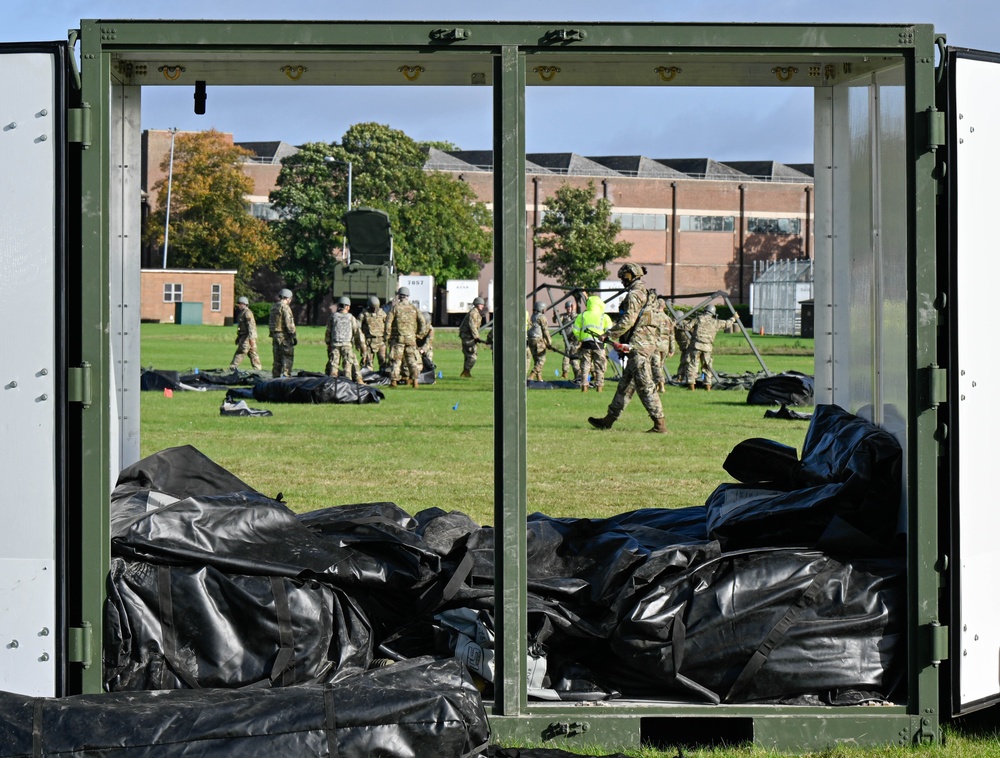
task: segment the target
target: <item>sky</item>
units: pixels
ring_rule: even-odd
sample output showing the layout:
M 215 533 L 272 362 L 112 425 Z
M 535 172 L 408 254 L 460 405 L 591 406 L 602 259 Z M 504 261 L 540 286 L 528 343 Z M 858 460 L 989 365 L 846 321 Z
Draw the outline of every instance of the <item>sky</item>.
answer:
M 956 47 L 1000 51 L 1000 3 L 990 0 L 841 0 L 827 3 L 801 0 L 552 0 L 495 0 L 489 3 L 476 0 L 380 0 L 366 3 L 337 0 L 298 0 L 294 3 L 253 0 L 173 0 L 165 5 L 89 0 L 8 0 L 0 30 L 0 42 L 61 40 L 83 18 L 158 19 L 543 21 L 811 23 L 930 23 Z M 526 94 L 526 143 L 528 152 L 571 152 L 583 155 L 644 155 L 651 158 L 711 158 L 717 160 L 773 160 L 785 163 L 812 163 L 812 93 L 811 89 L 645 88 L 533 88 Z M 233 133 L 235 141 L 338 142 L 351 124 L 372 121 L 387 124 L 420 141 L 445 141 L 467 150 L 484 150 L 492 147 L 489 88 L 330 88 L 319 98 L 312 92 L 287 88 L 210 88 L 206 115 L 194 115 L 190 90 L 148 87 L 143 89 L 142 129 L 218 130 Z

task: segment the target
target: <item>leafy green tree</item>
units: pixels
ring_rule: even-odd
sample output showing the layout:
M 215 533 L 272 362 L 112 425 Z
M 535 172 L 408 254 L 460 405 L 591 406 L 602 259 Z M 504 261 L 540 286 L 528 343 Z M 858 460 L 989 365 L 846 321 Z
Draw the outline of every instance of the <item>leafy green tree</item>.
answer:
M 287 285 L 295 291 L 296 298 L 308 304 L 312 323 L 319 322 L 319 309 L 330 288 L 334 269 L 339 263 L 337 255 L 341 251 L 344 231 L 342 217 L 346 209 L 347 167 L 326 160 L 336 152 L 332 144 L 316 142 L 306 144 L 295 154 L 285 158 L 274 189 L 270 195 L 273 209 L 279 214 L 279 220 L 273 224 L 274 232 L 283 253 L 277 266 Z
M 432 172 L 425 176 L 422 186 L 413 193 L 412 202 L 401 206 L 399 214 L 399 225 L 406 239 L 404 251 L 397 256 L 400 270 L 433 275 L 437 281 L 477 278 L 484 262 L 490 261 L 492 254 L 491 214 L 484 204 L 477 201 L 474 191 L 467 185 L 444 173 Z
M 396 266 L 400 272 L 417 272 L 441 279 L 475 277 L 492 254 L 491 215 L 466 184 L 445 174 L 427 173 L 422 169 L 426 159 L 425 149 L 401 131 L 378 123 L 363 123 L 350 126 L 339 144 L 313 143 L 304 146 L 296 155 L 285 159 L 271 200 L 281 219 L 276 224 L 276 233 L 284 253 L 278 268 L 300 297 L 308 300 L 316 310 L 329 290 L 343 234 L 342 215 L 347 209 L 348 163 L 350 167 L 352 208 L 371 207 L 387 212 L 392 228 Z
M 621 230 L 621 222 L 611 219 L 611 203 L 605 198 L 596 199 L 595 184 L 591 180 L 585 188 L 575 188 L 566 183 L 556 190 L 556 194 L 545 199 L 547 208 L 542 223 L 536 230 L 534 236 L 535 245 L 542 250 L 539 260 L 539 269 L 545 274 L 554 278 L 563 286 L 596 289 L 601 281 L 609 276 L 607 265 L 612 261 L 629 257 L 632 242 L 615 241 Z
M 251 294 L 247 282 L 255 270 L 276 260 L 280 250 L 267 224 L 249 213 L 245 196 L 253 192 L 253 181 L 240 170 L 240 165 L 250 152 L 233 144 L 226 136 L 215 130 L 181 134 L 175 138 L 172 179 L 170 185 L 170 215 L 168 265 L 180 268 L 236 269 L 236 291 Z M 146 243 L 162 248 L 164 243 L 169 170 L 169 155 L 160 166 L 166 176 L 151 188 L 157 195 L 157 208 L 151 215 L 146 227 Z

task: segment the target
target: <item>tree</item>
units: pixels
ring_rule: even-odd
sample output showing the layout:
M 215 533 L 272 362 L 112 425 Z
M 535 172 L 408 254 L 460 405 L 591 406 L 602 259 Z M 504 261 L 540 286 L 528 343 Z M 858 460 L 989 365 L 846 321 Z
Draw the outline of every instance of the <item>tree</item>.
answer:
M 566 183 L 557 190 L 554 197 L 547 197 L 545 201 L 547 208 L 542 222 L 534 234 L 535 245 L 543 251 L 539 260 L 539 268 L 544 274 L 554 277 L 562 286 L 596 290 L 601 280 L 608 277 L 607 264 L 615 260 L 629 257 L 632 243 L 615 240 L 621 229 L 621 222 L 611 220 L 611 203 L 605 198 L 595 199 L 595 185 L 591 180 L 585 188 L 575 188 Z
M 272 225 L 282 253 L 278 268 L 286 283 L 294 290 L 298 299 L 308 304 L 312 322 L 317 323 L 319 319 L 319 308 L 330 289 L 334 268 L 339 265 L 337 254 L 341 247 L 344 228 L 342 217 L 346 209 L 347 167 L 325 160 L 335 154 L 334 146 L 328 143 L 307 143 L 295 154 L 285 158 L 274 189 L 270 195 L 273 209 L 279 214 L 279 220 Z
M 426 175 L 422 187 L 414 192 L 411 202 L 401 207 L 398 220 L 406 238 L 405 252 L 399 255 L 399 269 L 433 275 L 438 281 L 477 278 L 484 262 L 490 261 L 492 255 L 491 214 L 483 203 L 476 201 L 474 191 L 466 184 L 443 173 L 433 172 Z
M 347 209 L 347 179 L 349 162 L 352 180 L 352 207 L 373 207 L 387 212 L 392 228 L 396 266 L 400 272 L 417 272 L 441 279 L 477 276 L 482 264 L 492 256 L 491 215 L 467 185 L 445 174 L 424 173 L 425 150 L 403 132 L 378 123 L 362 123 L 350 126 L 339 144 L 311 143 L 294 156 L 285 159 L 271 200 L 280 217 L 275 230 L 284 252 L 279 267 L 287 282 L 316 308 L 329 291 L 343 232 L 342 216 Z
M 236 269 L 236 291 L 251 294 L 247 282 L 255 270 L 276 260 L 280 250 L 266 223 L 250 215 L 245 197 L 253 192 L 253 181 L 241 171 L 240 165 L 250 152 L 234 145 L 220 131 L 210 131 L 180 134 L 175 139 L 172 179 L 169 174 L 169 155 L 160 166 L 166 177 L 157 182 L 152 189 L 157 195 L 157 210 L 152 213 L 146 228 L 146 241 L 158 247 L 164 245 L 168 183 L 170 194 L 170 205 L 168 263 L 174 267 Z

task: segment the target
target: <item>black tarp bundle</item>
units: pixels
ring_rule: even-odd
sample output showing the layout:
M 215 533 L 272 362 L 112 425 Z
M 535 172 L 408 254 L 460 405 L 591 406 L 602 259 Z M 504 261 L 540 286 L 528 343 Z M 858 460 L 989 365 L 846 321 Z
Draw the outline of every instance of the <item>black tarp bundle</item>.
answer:
M 834 405 L 817 406 L 804 440 L 801 460 L 795 463 L 781 447 L 773 446 L 776 465 L 739 466 L 740 455 L 755 455 L 753 440 L 738 446 L 726 461 L 726 469 L 745 484 L 721 484 L 707 499 L 708 537 L 719 540 L 725 549 L 812 545 L 825 549 L 877 555 L 892 552 L 901 501 L 901 447 L 889 433 Z
M 276 378 L 260 381 L 254 385 L 251 393 L 254 400 L 266 402 L 321 404 L 329 403 L 342 404 L 359 404 L 378 403 L 385 397 L 381 390 L 355 382 L 344 377 L 332 377 L 321 375 Z M 243 393 L 232 391 L 227 394 L 227 399 L 243 397 Z
M 801 406 L 814 405 L 814 378 L 801 372 L 789 371 L 780 374 L 760 377 L 754 381 L 748 392 L 746 402 L 753 405 L 784 405 Z
M 476 756 L 485 750 L 490 732 L 482 702 L 464 666 L 455 659 L 440 661 L 424 658 L 368 671 L 331 684 L 273 688 L 215 689 L 114 693 L 49 699 L 0 692 L 0 758 L 49 755 L 72 756 L 120 756 L 124 758 L 171 758 L 175 756 L 335 756 L 345 758 L 436 756 Z
M 786 447 L 754 439 L 738 445 L 725 466 L 748 481 L 719 487 L 705 505 L 673 510 L 648 508 L 601 519 L 555 518 L 535 513 L 527 519 L 527 591 L 529 694 L 532 698 L 580 700 L 651 696 L 698 703 L 747 702 L 835 704 L 891 700 L 905 667 L 905 567 L 891 530 L 899 504 L 899 449 L 892 437 L 868 422 L 832 406 L 818 406 L 800 460 Z M 391 689 L 389 671 L 420 671 L 415 660 L 460 658 L 490 694 L 495 563 L 493 531 L 458 513 L 429 509 L 412 516 L 390 502 L 344 505 L 300 515 L 258 492 L 189 446 L 156 453 L 122 472 L 112 499 L 112 562 L 105 622 L 104 675 L 111 702 L 148 702 L 130 715 L 153 732 L 175 721 L 175 711 L 159 703 L 201 703 L 205 733 L 253 736 L 258 722 L 278 723 L 278 716 L 259 715 L 254 723 L 220 715 L 228 696 L 261 713 L 301 691 L 304 698 L 369 679 L 374 658 L 398 660 L 371 679 Z M 0 709 L 10 725 L 1 744 L 17 744 L 39 709 L 51 715 L 48 702 L 16 697 Z M 425 723 L 430 735 L 454 726 L 469 733 L 481 713 L 478 696 L 463 683 L 463 717 Z M 396 694 L 391 691 L 373 697 L 365 718 L 389 742 Z M 106 725 L 106 737 L 136 734 L 127 707 Z M 312 746 L 322 715 L 315 714 L 294 745 Z M 43 734 L 70 745 L 63 727 L 43 723 Z M 431 697 L 436 689 L 433 673 L 413 688 Z M 144 695 L 144 688 L 170 688 L 184 694 Z M 750 489 L 766 491 L 766 497 L 745 496 Z

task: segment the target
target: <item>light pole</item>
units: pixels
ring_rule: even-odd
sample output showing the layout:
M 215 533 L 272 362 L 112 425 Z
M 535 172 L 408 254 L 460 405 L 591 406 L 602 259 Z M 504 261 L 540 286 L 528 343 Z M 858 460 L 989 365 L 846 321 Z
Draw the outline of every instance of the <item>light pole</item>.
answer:
M 352 162 L 338 160 L 330 156 L 325 156 L 324 161 L 329 164 L 337 164 L 346 165 L 348 169 L 347 202 L 347 208 L 350 212 L 352 204 Z M 342 247 L 345 256 L 345 260 L 349 262 L 346 234 L 346 231 L 342 243 Z
M 164 237 L 163 258 L 162 265 L 163 269 L 167 269 L 169 233 L 169 224 L 171 200 L 172 181 L 172 177 L 174 153 L 174 141 L 178 129 L 175 127 L 168 129 L 171 135 L 169 164 L 168 177 L 168 189 L 165 214 L 165 226 Z

